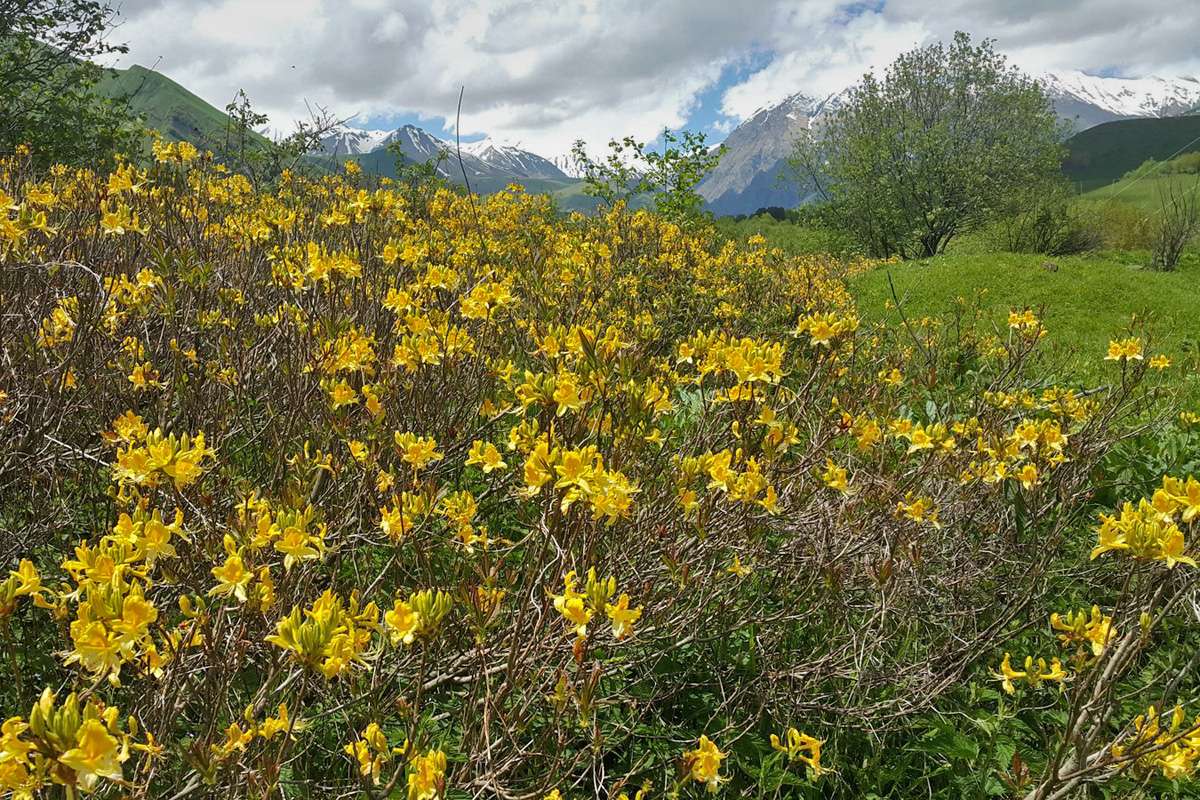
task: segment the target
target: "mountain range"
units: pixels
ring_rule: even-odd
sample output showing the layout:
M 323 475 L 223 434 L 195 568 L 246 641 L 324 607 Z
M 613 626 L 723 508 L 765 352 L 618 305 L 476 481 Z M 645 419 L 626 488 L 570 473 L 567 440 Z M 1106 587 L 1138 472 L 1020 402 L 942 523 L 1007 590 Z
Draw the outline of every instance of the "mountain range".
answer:
M 340 124 L 322 142 L 314 157 L 337 160 L 354 159 L 371 173 L 394 176 L 397 168 L 396 151 L 408 162 L 421 163 L 433 160 L 444 179 L 462 183 L 464 172 L 473 189 L 482 193 L 497 191 L 511 183 L 522 183 L 527 190 L 551 193 L 565 209 L 587 208 L 591 201 L 581 193 L 579 168 L 569 154 L 547 157 L 530 152 L 517 144 L 488 139 L 462 144 L 461 149 L 413 124 L 391 130 L 369 129 Z M 805 201 L 794 181 L 786 181 L 786 160 L 797 137 L 843 103 L 849 94 L 849 88 L 818 98 L 800 92 L 754 113 L 730 132 L 724 142 L 727 150 L 716 168 L 697 188 L 711 210 L 718 215 L 748 214 L 767 206 L 791 207 Z M 1078 132 L 1116 121 L 1178 117 L 1200 111 L 1200 80 L 1191 77 L 1131 79 L 1095 76 L 1075 71 L 1043 74 L 1040 78 L 1061 117 L 1072 122 Z M 113 96 L 129 96 L 134 111 L 143 114 L 149 127 L 158 129 L 172 139 L 218 140 L 229 122 L 224 113 L 162 74 L 136 65 L 126 70 L 115 70 L 100 89 Z
M 793 207 L 806 200 L 795 181 L 787 180 L 787 158 L 797 138 L 846 100 L 849 88 L 817 100 L 803 93 L 790 96 L 777 105 L 761 109 L 737 126 L 725 140 L 726 154 L 698 189 L 711 210 L 718 215 L 748 214 L 767 206 Z M 1076 134 L 1105 123 L 1120 120 L 1175 117 L 1197 111 L 1200 100 L 1200 81 L 1193 77 L 1128 79 L 1096 76 L 1075 71 L 1044 74 L 1039 78 L 1060 117 L 1072 123 Z
M 438 172 L 447 178 L 459 177 L 465 168 L 468 176 L 481 179 L 535 179 L 569 181 L 570 177 L 551 160 L 515 146 L 488 138 L 462 144 L 460 149 L 454 143 L 441 139 L 414 125 L 407 124 L 393 131 L 361 129 L 340 125 L 322 140 L 319 154 L 333 156 L 361 156 L 382 151 L 397 150 L 408 160 L 418 163 L 432 161 L 436 163 Z

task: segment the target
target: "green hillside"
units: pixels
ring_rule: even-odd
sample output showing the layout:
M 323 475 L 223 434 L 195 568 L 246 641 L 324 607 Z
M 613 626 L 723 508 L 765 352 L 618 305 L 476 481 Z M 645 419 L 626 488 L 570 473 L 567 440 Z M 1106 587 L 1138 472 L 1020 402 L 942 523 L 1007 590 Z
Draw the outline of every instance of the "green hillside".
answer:
M 188 140 L 198 145 L 219 140 L 226 135 L 230 118 L 223 112 L 164 75 L 135 64 L 126 70 L 114 70 L 99 86 L 100 91 L 107 96 L 128 98 L 131 109 L 144 118 L 147 127 L 158 131 L 171 140 Z M 264 143 L 266 138 L 253 134 Z
M 1149 159 L 1166 160 L 1181 152 L 1200 149 L 1200 115 L 1193 114 L 1188 116 L 1123 120 L 1106 123 L 1084 130 L 1067 141 L 1068 156 L 1064 164 L 1064 172 L 1083 191 L 1088 191 L 1114 182 Z

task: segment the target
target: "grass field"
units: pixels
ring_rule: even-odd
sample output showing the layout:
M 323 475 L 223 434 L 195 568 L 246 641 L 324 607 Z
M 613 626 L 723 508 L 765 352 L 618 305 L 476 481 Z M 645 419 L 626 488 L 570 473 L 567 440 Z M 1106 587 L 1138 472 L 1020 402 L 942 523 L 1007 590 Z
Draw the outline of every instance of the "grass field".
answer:
M 1104 375 L 1109 367 L 1102 359 L 1109 339 L 1119 335 L 1137 320 L 1148 320 L 1152 337 L 1149 351 L 1169 354 L 1182 389 L 1190 397 L 1200 396 L 1200 377 L 1196 370 L 1200 323 L 1200 260 L 1193 253 L 1175 274 L 1146 271 L 1126 256 L 1094 255 L 1054 259 L 1059 269 L 1053 272 L 1042 267 L 1048 259 L 1039 255 L 992 253 L 988 254 L 951 254 L 923 261 L 903 262 L 855 277 L 850 284 L 864 319 L 900 322 L 896 310 L 885 308 L 892 295 L 889 275 L 906 317 L 941 315 L 951 309 L 960 297 L 969 301 L 978 296 L 982 307 L 993 315 L 997 329 L 1003 333 L 1008 309 L 1028 306 L 1038 310 L 1047 327 L 1052 366 L 1066 378 L 1094 379 Z
M 1093 190 L 1082 195 L 1085 199 L 1104 201 L 1117 201 L 1133 205 L 1153 214 L 1158 213 L 1161 207 L 1160 198 L 1163 191 L 1173 184 L 1182 189 L 1195 191 L 1199 185 L 1196 174 L 1168 174 L 1126 179 Z

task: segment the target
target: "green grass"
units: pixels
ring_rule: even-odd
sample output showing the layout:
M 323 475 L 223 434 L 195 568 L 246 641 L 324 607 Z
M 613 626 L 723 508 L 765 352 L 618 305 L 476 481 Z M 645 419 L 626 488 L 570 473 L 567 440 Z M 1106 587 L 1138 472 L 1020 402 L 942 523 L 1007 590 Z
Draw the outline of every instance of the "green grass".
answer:
M 1175 365 L 1166 374 L 1192 405 L 1200 405 L 1200 303 L 1200 247 L 1185 253 L 1179 270 L 1170 274 L 1145 269 L 1151 258 L 1146 250 L 1112 251 L 1051 259 L 1043 255 L 998 252 L 983 233 L 956 239 L 948 254 L 925 260 L 901 262 L 855 276 L 848 283 L 863 319 L 901 325 L 899 314 L 886 306 L 892 299 L 889 274 L 907 318 L 944 317 L 962 299 L 969 304 L 978 303 L 999 334 L 1006 335 L 1008 310 L 1027 306 L 1037 310 L 1049 330 L 1043 350 L 1049 370 L 1063 380 L 1092 384 L 1112 378 L 1112 364 L 1103 360 L 1109 340 L 1126 334 L 1134 323 L 1148 322 L 1149 353 L 1165 352 Z M 762 233 L 770 243 L 796 255 L 821 251 L 823 234 L 800 225 L 760 217 L 738 222 L 719 220 L 718 232 L 739 239 Z M 1153 182 L 1195 177 L 1174 176 L 1146 179 L 1118 196 L 1117 206 L 1137 206 L 1144 214 L 1157 208 L 1157 190 Z M 1102 201 L 1106 192 L 1092 192 L 1087 198 Z M 1058 266 L 1055 272 L 1043 267 L 1049 260 Z
M 851 279 L 851 288 L 864 319 L 900 324 L 898 312 L 885 306 L 892 296 L 888 279 L 890 275 L 907 318 L 945 314 L 960 297 L 971 303 L 978 294 L 980 304 L 1004 335 L 1008 309 L 1028 306 L 1038 310 L 1048 330 L 1046 345 L 1051 367 L 1064 378 L 1090 382 L 1112 377 L 1113 365 L 1102 360 L 1109 340 L 1128 331 L 1134 318 L 1148 320 L 1152 337 L 1150 352 L 1164 352 L 1173 359 L 1172 374 L 1188 397 L 1200 397 L 1200 374 L 1195 370 L 1200 333 L 1200 257 L 1191 253 L 1180 270 L 1173 273 L 1152 272 L 1111 255 L 1094 255 L 1053 259 L 1058 266 L 1056 273 L 1043 268 L 1046 256 L 987 252 L 983 254 L 953 254 L 883 267 Z
M 1064 173 L 1083 191 L 1089 191 L 1113 182 L 1148 159 L 1167 160 L 1181 150 L 1200 150 L 1200 114 L 1179 117 L 1124 120 L 1102 124 L 1081 132 L 1067 141 L 1068 156 L 1064 163 Z
M 1161 208 L 1160 200 L 1161 192 L 1173 184 L 1178 188 L 1186 190 L 1194 190 L 1200 185 L 1197 174 L 1166 174 L 1148 176 L 1140 178 L 1130 178 L 1121 180 L 1086 193 L 1082 197 L 1089 200 L 1110 201 L 1117 201 L 1129 204 L 1151 213 L 1158 213 Z
M 852 249 L 850 241 L 827 228 L 788 221 L 779 221 L 768 215 L 764 214 L 737 221 L 730 217 L 718 218 L 715 222 L 718 232 L 728 238 L 744 241 L 754 235 L 762 235 L 772 247 L 777 247 L 794 254 L 821 253 L 845 253 Z

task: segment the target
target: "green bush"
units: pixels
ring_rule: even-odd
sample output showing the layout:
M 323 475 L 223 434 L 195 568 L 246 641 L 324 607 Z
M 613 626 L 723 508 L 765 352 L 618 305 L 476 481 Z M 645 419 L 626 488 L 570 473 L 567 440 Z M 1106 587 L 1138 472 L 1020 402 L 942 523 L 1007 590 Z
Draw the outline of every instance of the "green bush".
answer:
M 1150 214 L 1134 205 L 1117 200 L 1078 200 L 1074 205 L 1077 213 L 1090 221 L 1100 235 L 1103 248 L 1113 250 L 1148 250 L 1153 244 L 1154 229 L 1153 222 Z
M 716 221 L 717 230 L 726 238 L 743 241 L 754 235 L 762 235 L 771 247 L 778 247 L 792 255 L 806 255 L 829 254 L 843 257 L 861 254 L 854 243 L 846 234 L 817 221 L 809 215 L 801 215 L 799 221 L 780 221 L 767 214 L 759 214 L 742 220 L 723 218 Z
M 1103 234 L 1092 215 L 1074 203 L 1066 186 L 1038 193 L 1021 204 L 1021 210 L 991 225 L 989 238 L 996 248 L 1010 252 L 1035 253 L 1057 256 L 1072 255 L 1099 249 L 1103 244 Z

